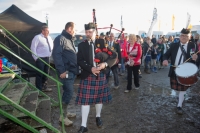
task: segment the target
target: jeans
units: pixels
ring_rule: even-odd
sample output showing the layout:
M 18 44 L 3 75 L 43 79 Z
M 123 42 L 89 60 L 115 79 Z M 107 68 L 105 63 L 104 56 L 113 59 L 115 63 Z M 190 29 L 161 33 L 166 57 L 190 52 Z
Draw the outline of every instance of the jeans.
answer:
M 114 85 L 117 86 L 119 85 L 118 70 L 118 65 L 115 65 L 111 67 L 112 72 L 114 77 Z M 106 75 L 106 78 L 108 84 L 109 82 L 109 77 L 110 73 L 109 71 Z
M 151 64 L 151 56 L 146 56 L 145 61 L 145 69 L 148 70 L 150 68 Z
M 73 94 L 74 90 L 74 86 L 73 88 L 75 77 L 76 79 L 76 75 L 71 72 L 68 72 L 68 78 L 61 79 L 60 77 L 60 80 L 63 85 L 63 92 L 62 99 L 62 103 L 69 104 L 71 99 L 72 99 Z
M 40 90 L 42 90 L 45 84 L 48 84 L 46 83 L 47 81 L 47 77 L 41 73 L 37 71 L 36 72 L 36 79 L 35 83 L 37 88 Z M 48 74 L 49 68 L 46 64 L 45 64 L 39 59 L 37 59 L 35 63 L 36 63 L 36 67 L 40 70 L 47 74 Z M 43 57 L 45 58 L 41 57 L 41 59 L 43 59 L 48 65 L 49 63 L 49 57 Z
M 121 66 L 120 71 L 121 73 L 125 72 L 125 58 L 121 58 Z
M 128 79 L 127 90 L 131 90 L 132 88 L 132 72 L 134 76 L 134 83 L 135 87 L 139 87 L 140 86 L 139 81 L 139 72 L 138 72 L 140 68 L 140 65 L 135 65 L 137 66 L 129 66 L 127 67 L 128 73 Z
M 159 62 L 160 61 L 161 53 L 157 54 L 157 61 Z

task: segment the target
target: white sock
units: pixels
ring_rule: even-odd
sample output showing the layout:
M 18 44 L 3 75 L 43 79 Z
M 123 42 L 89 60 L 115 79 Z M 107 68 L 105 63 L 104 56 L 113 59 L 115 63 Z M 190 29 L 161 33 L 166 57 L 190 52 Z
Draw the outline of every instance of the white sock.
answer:
M 88 127 L 86 126 L 87 124 L 88 115 L 90 110 L 90 105 L 83 105 L 81 106 L 82 116 L 82 121 L 81 126 Z
M 184 100 L 184 96 L 186 93 L 186 91 L 180 91 L 179 94 L 179 101 L 177 107 L 182 107 L 182 104 Z
M 103 104 L 95 104 L 96 110 L 96 117 L 100 117 L 101 112 Z

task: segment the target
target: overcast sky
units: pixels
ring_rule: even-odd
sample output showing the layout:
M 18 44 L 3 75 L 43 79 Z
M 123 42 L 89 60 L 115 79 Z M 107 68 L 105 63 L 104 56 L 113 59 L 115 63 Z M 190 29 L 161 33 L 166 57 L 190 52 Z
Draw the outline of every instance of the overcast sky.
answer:
M 160 29 L 162 31 L 171 31 L 172 27 L 172 16 L 174 13 L 175 19 L 175 31 L 180 31 L 186 25 L 187 11 L 191 16 L 191 24 L 196 25 L 200 25 L 200 0 L 0 0 L 0 13 L 2 12 L 13 4 L 17 6 L 29 15 L 42 22 L 45 22 L 45 14 L 48 13 L 49 15 L 49 25 L 51 33 L 60 33 L 63 29 L 66 23 L 70 21 L 75 22 L 77 31 L 83 31 L 85 23 L 92 22 L 92 9 L 96 9 L 96 15 L 98 27 L 107 27 L 113 24 L 116 29 L 121 29 L 120 22 L 121 24 L 121 14 L 123 17 L 123 26 L 126 32 L 138 34 L 138 31 L 141 30 L 148 32 L 153 15 L 153 10 L 155 6 L 157 8 L 158 18 L 157 24 L 153 28 L 154 31 L 158 31 L 159 29 L 158 25 L 160 21 Z

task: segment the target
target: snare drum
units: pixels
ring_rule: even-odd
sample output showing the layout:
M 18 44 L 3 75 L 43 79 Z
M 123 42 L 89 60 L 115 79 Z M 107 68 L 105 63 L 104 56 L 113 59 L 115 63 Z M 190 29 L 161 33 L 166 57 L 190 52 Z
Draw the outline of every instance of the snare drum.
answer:
M 179 83 L 180 84 L 186 86 L 190 86 L 194 84 L 198 81 L 197 73 L 198 71 L 198 67 L 194 64 L 187 62 L 188 63 L 184 63 L 176 67 L 175 72 L 177 80 Z

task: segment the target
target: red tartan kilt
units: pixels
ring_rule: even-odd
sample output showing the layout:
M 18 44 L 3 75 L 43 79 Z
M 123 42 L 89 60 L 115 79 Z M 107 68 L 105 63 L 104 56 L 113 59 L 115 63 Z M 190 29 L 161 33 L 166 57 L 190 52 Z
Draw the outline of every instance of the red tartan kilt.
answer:
M 110 102 L 112 98 L 108 87 L 107 86 L 106 76 L 105 74 L 101 72 L 98 76 L 98 78 L 96 78 L 96 76 L 92 74 L 89 75 L 86 79 L 82 80 L 80 80 L 80 84 L 79 86 L 77 95 L 76 100 L 76 104 L 83 105 L 89 105 L 101 103 L 106 103 Z
M 185 91 L 191 86 L 186 86 L 179 84 L 176 78 L 174 77 L 172 77 L 174 78 L 170 77 L 170 82 L 171 88 L 177 91 Z

